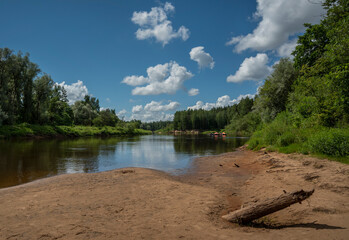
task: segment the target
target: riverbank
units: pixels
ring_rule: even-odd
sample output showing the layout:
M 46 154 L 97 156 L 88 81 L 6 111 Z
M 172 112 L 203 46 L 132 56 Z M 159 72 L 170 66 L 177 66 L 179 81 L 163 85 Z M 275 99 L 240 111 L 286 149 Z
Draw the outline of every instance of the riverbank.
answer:
M 0 126 L 0 138 L 7 138 L 20 137 L 29 138 L 52 137 L 74 137 L 97 136 L 115 136 L 136 135 L 140 135 L 151 134 L 151 131 L 141 129 L 137 129 L 124 127 L 117 127 L 105 126 L 101 127 L 89 126 L 59 126 L 41 125 L 37 125 L 22 123 L 23 124 L 4 126 Z
M 7 239 L 179 239 L 327 239 L 345 239 L 349 234 L 349 166 L 336 162 L 321 160 L 297 154 L 286 155 L 277 153 L 255 152 L 240 149 L 231 153 L 197 159 L 187 175 L 173 176 L 157 171 L 138 168 L 130 168 L 90 174 L 72 174 L 53 177 L 18 186 L 0 190 L 0 239 Z M 301 205 L 297 204 L 264 218 L 252 226 L 241 226 L 223 221 L 221 216 L 244 205 L 282 194 L 284 190 L 289 192 L 300 188 L 307 189 L 315 188 L 315 195 Z

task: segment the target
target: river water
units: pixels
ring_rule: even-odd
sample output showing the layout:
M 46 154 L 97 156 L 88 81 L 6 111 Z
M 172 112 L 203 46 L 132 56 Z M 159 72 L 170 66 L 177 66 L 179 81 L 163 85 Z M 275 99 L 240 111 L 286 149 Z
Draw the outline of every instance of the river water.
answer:
M 66 173 L 97 172 L 110 170 L 127 167 L 139 167 L 150 168 L 169 172 L 175 174 L 185 172 L 190 166 L 193 159 L 200 156 L 214 155 L 231 151 L 247 142 L 247 138 L 235 138 L 231 137 L 221 138 L 214 138 L 207 136 L 184 136 L 162 135 L 145 135 L 147 136 L 127 137 L 116 137 L 100 138 L 94 137 L 88 138 L 66 139 L 20 140 L 0 140 L 0 188 L 12 186 L 33 181 L 42 178 Z

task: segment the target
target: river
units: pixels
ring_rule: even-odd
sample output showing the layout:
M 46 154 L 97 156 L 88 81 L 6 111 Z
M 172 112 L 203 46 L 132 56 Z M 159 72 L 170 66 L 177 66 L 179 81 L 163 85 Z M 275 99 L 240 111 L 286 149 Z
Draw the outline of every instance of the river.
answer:
M 15 140 L 0 140 L 0 188 L 17 185 L 33 181 L 42 178 L 61 174 L 72 173 L 88 173 L 104 171 L 127 167 L 137 167 L 150 168 L 165 171 L 174 174 L 184 173 L 190 166 L 192 161 L 195 157 L 214 155 L 232 151 L 246 142 L 247 138 L 236 138 L 232 137 L 220 138 L 215 138 L 201 135 L 197 136 L 149 135 L 144 136 L 130 137 L 117 137 L 99 138 L 95 137 L 87 138 L 67 139 Z

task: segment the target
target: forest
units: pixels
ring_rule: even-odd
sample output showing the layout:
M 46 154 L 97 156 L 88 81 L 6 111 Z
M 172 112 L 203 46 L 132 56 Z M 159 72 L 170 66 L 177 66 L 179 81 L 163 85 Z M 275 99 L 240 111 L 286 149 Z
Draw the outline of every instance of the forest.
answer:
M 174 129 L 179 130 L 216 130 L 225 128 L 231 121 L 235 120 L 240 119 L 250 112 L 252 111 L 254 100 L 247 97 L 242 99 L 241 99 L 239 103 L 232 106 L 223 107 L 219 108 L 214 108 L 210 110 L 205 110 L 201 109 L 197 110 L 193 110 L 177 111 L 174 116 L 174 122 L 173 120 Z
M 250 149 L 259 149 L 265 147 L 269 149 L 288 153 L 293 152 L 311 153 L 320 155 L 333 156 L 341 161 L 348 162 L 349 150 L 349 2 L 344 0 L 328 0 L 323 3 L 327 13 L 319 24 L 305 24 L 306 30 L 304 34 L 298 37 L 297 45 L 292 54 L 294 59 L 283 58 L 273 66 L 273 71 L 265 80 L 254 99 L 242 99 L 240 103 L 229 107 L 213 109 L 209 111 L 199 110 L 189 110 L 177 112 L 174 119 L 174 128 L 178 130 L 190 129 L 211 130 L 224 130 L 233 135 L 252 136 L 248 143 Z

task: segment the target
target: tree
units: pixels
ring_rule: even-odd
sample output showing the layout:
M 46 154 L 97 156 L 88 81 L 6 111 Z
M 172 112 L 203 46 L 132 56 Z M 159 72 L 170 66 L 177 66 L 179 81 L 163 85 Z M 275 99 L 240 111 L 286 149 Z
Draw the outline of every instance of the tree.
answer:
M 73 123 L 74 117 L 73 111 L 67 102 L 68 102 L 66 95 L 66 92 L 64 88 L 56 84 L 53 89 L 52 93 L 52 97 L 50 99 L 48 112 L 49 116 L 49 120 L 50 124 L 55 125 L 70 125 Z
M 294 52 L 295 58 L 299 60 L 296 67 L 301 68 L 300 74 L 295 84 L 295 92 L 291 94 L 289 106 L 291 111 L 299 115 L 304 118 L 311 118 L 320 124 L 327 126 L 334 126 L 338 124 L 349 124 L 349 53 L 349 2 L 345 0 L 328 0 L 323 4 L 327 10 L 326 16 L 318 25 L 307 25 L 308 29 L 305 35 Z M 317 47 L 308 48 L 315 43 L 322 43 L 316 45 Z M 309 49 L 304 52 L 303 49 Z
M 94 119 L 93 121 L 93 125 L 98 126 L 113 126 L 113 127 L 120 121 L 118 117 L 116 116 L 115 111 L 114 109 L 110 110 L 111 109 L 106 109 L 99 112 L 99 116 Z
M 38 65 L 33 63 L 29 61 L 28 56 L 25 56 L 25 61 L 27 65 L 26 70 L 24 76 L 23 98 L 23 106 L 22 121 L 27 122 L 32 122 L 33 118 L 32 113 L 34 112 L 33 95 L 33 80 L 37 75 L 40 71 Z
M 292 86 L 297 76 L 296 71 L 293 66 L 293 62 L 287 58 L 282 58 L 279 63 L 273 66 L 274 70 L 272 74 L 268 76 L 264 84 L 260 89 L 255 103 L 254 108 L 260 115 L 263 122 L 270 122 L 275 118 L 277 114 L 285 110 L 289 94 L 292 90 Z
M 193 130 L 191 129 L 200 130 L 215 130 L 222 129 L 232 121 L 235 119 L 240 118 L 252 111 L 254 100 L 247 97 L 242 99 L 241 99 L 239 103 L 231 106 L 221 107 L 217 108 L 213 108 L 210 110 L 205 110 L 201 109 L 195 110 L 190 109 L 185 111 L 177 111 L 174 116 L 173 124 L 174 130 Z
M 21 51 L 16 54 L 11 50 L 7 48 L 0 48 L 0 107 L 3 113 L 2 116 L 2 120 L 7 124 L 14 124 L 23 121 L 30 122 L 32 118 L 31 114 L 33 110 L 33 101 L 32 96 L 33 80 L 40 71 L 37 65 L 29 61 L 29 54 L 24 55 L 23 57 Z
M 294 65 L 296 69 L 300 70 L 305 65 L 309 67 L 313 66 L 315 64 L 316 60 L 320 58 L 323 54 L 325 50 L 325 46 L 329 40 L 326 34 L 326 28 L 322 25 L 318 25 L 304 24 L 305 27 L 307 27 L 306 32 L 303 36 L 299 36 L 297 43 L 298 44 L 292 54 L 295 56 L 294 61 Z
M 44 74 L 44 75 L 38 78 L 34 81 L 34 90 L 35 112 L 35 121 L 38 123 L 43 124 L 48 122 L 49 120 L 49 116 L 48 109 L 49 111 L 50 98 L 52 94 L 53 90 L 54 82 L 50 76 L 46 74 Z
M 93 110 L 98 112 L 100 111 L 99 100 L 99 99 L 94 98 L 96 97 L 90 97 L 89 95 L 85 95 L 84 100 L 85 104 L 89 104 Z
M 5 122 L 9 118 L 8 114 L 9 110 L 9 91 L 10 85 L 9 87 L 10 77 L 9 69 L 10 67 L 12 58 L 12 54 L 13 54 L 11 50 L 7 48 L 0 48 L 0 119 L 1 123 Z
M 92 123 L 93 119 L 97 117 L 98 115 L 97 111 L 93 110 L 91 106 L 92 105 L 87 104 L 83 101 L 76 101 L 72 107 L 72 108 L 74 115 L 74 123 L 78 125 L 92 125 Z

